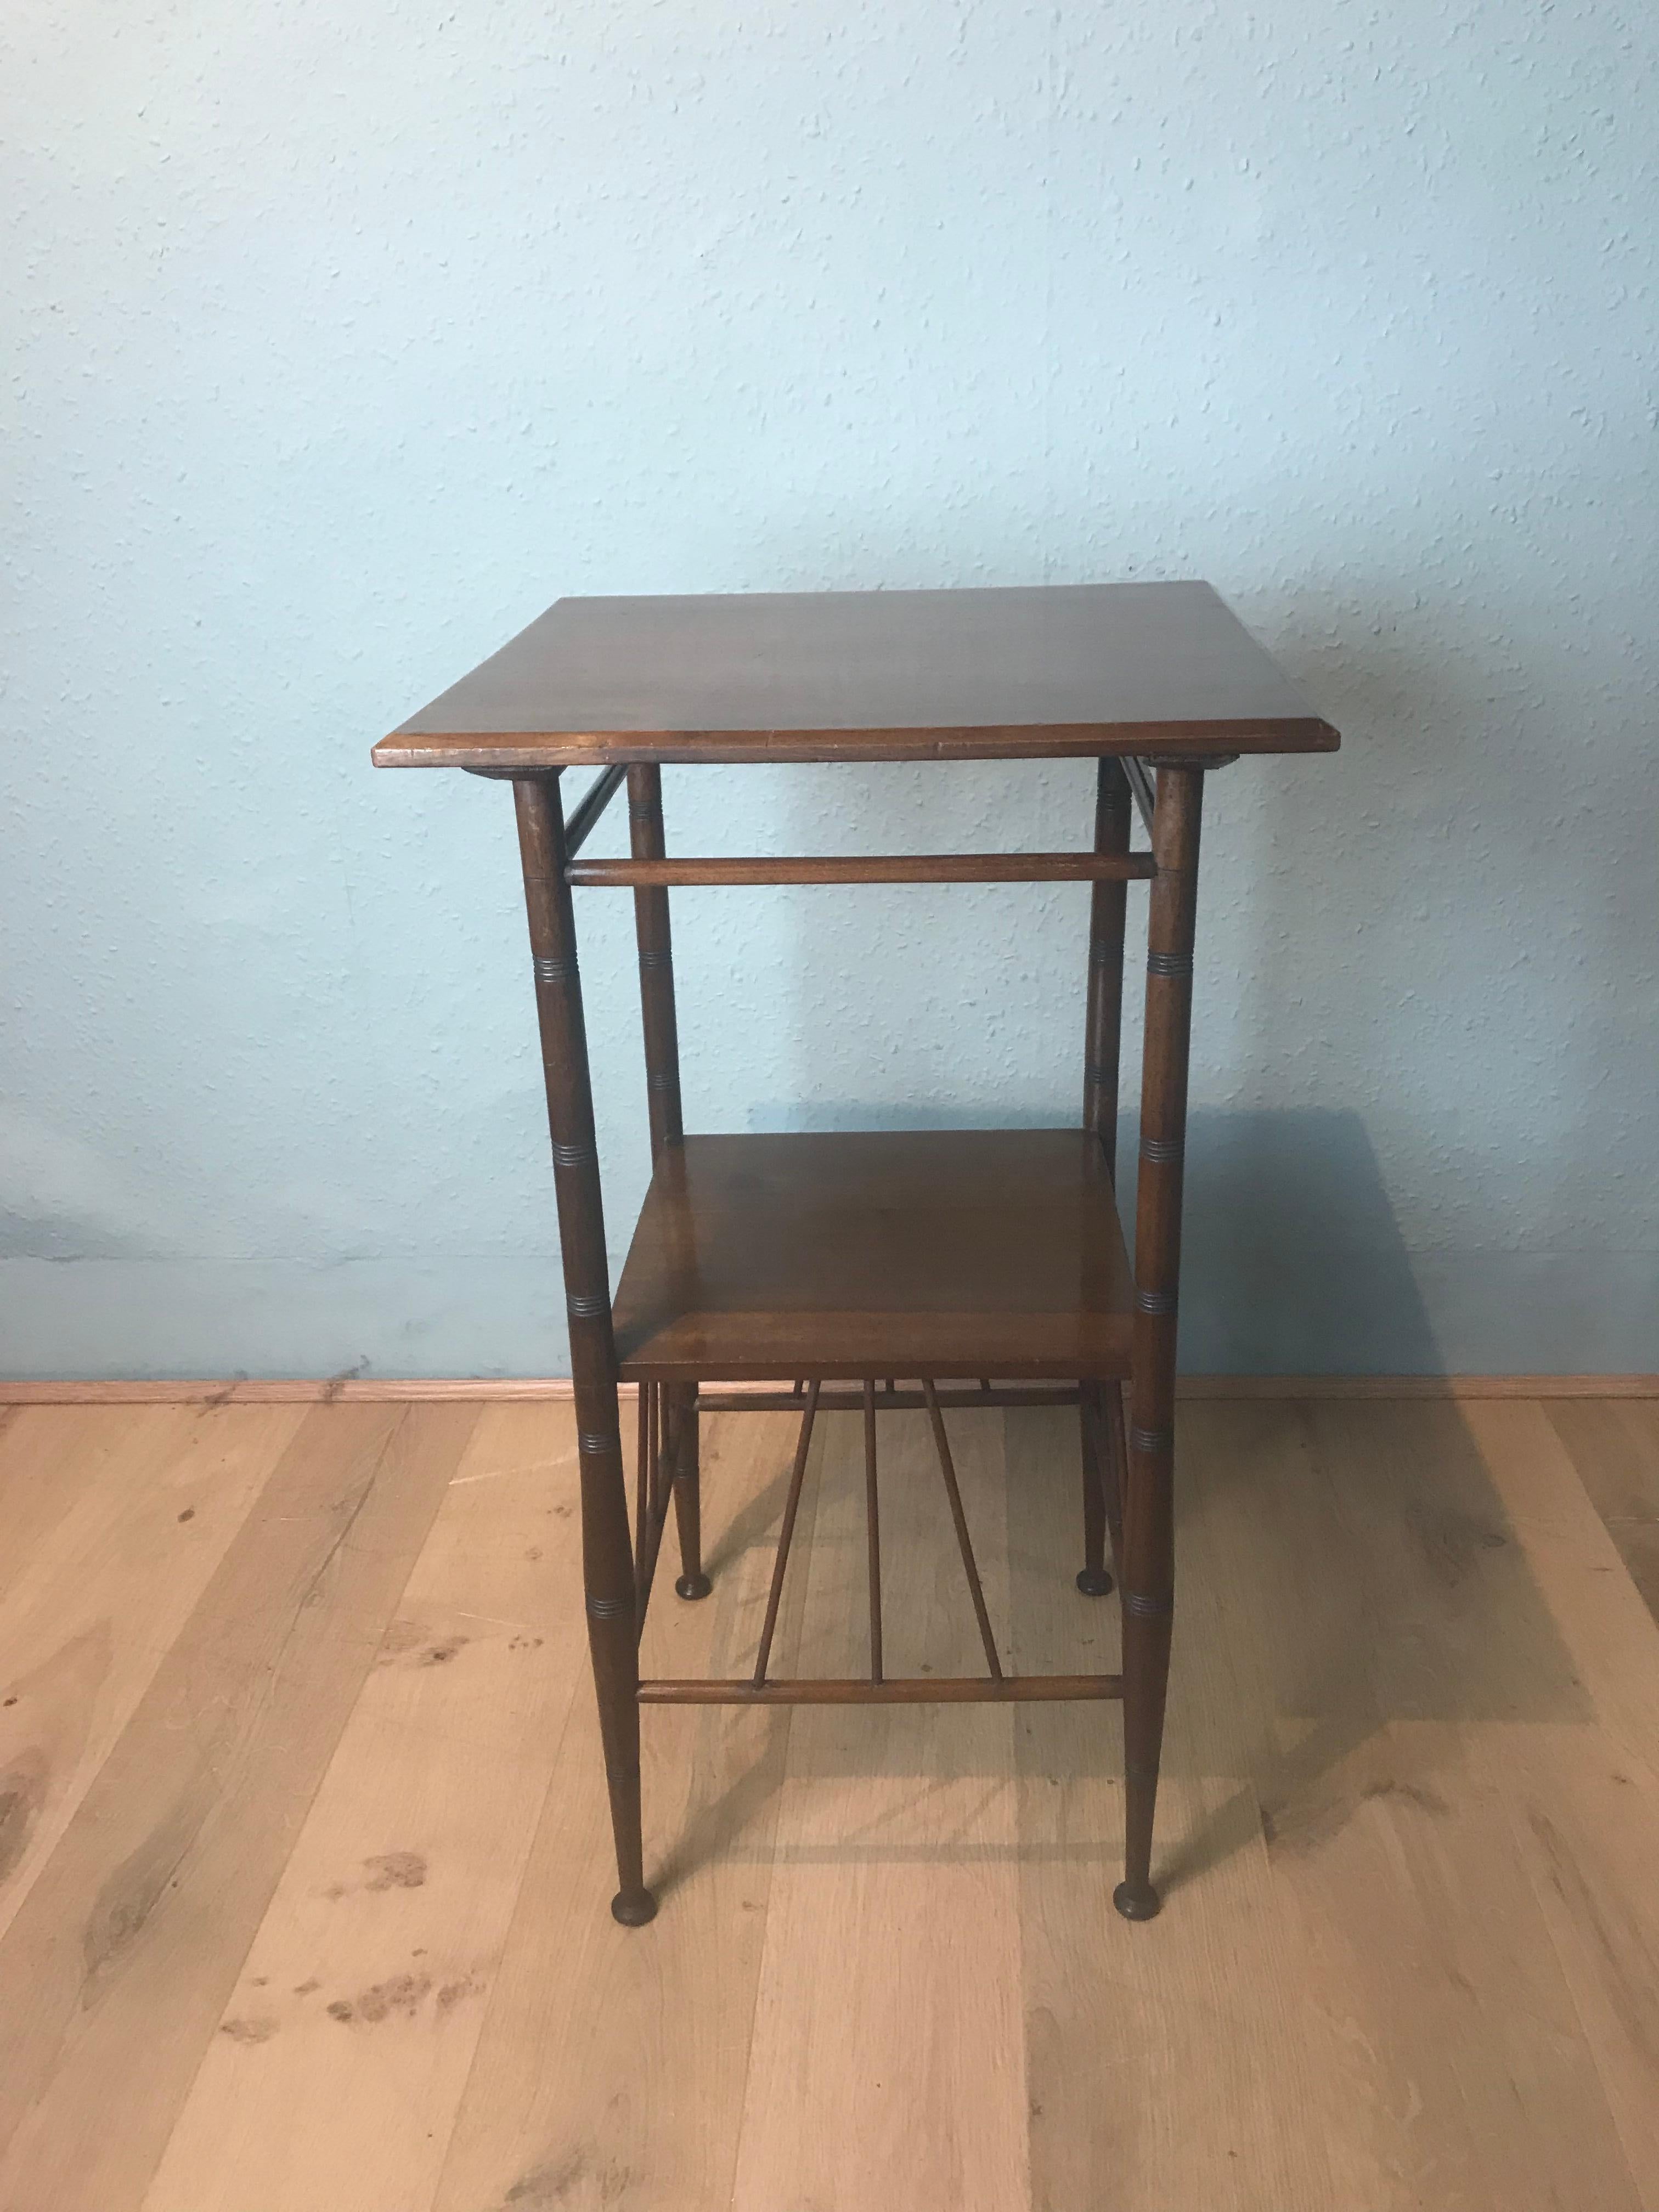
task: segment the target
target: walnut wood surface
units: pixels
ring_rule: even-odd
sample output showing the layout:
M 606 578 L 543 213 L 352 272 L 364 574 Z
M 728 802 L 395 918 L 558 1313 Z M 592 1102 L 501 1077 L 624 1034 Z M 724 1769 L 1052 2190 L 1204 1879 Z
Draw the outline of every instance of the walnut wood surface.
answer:
M 1203 776 L 1189 768 L 1159 770 L 1152 836 L 1158 868 L 1150 904 L 1135 1247 L 1136 1293 L 1132 1398 L 1121 1546 L 1125 1717 L 1126 1875 L 1113 1900 L 1127 1919 L 1148 1919 L 1160 1908 L 1149 1869 L 1169 1668 L 1174 1601 L 1173 1462 L 1175 1375 L 1191 1006 Z
M 565 828 L 556 778 L 525 777 L 514 785 L 553 1162 L 569 1331 L 580 1464 L 586 1613 L 610 1796 L 619 1881 L 611 1911 L 626 1925 L 644 1924 L 657 1909 L 641 1875 L 641 1791 L 635 1626 L 636 1584 L 623 1461 L 615 1358 L 608 1305 L 608 1265 L 584 1015 L 571 897 L 566 878 Z
M 678 1381 L 990 1375 L 1008 1379 L 1111 1376 L 1127 1373 L 1133 1289 L 1106 1161 L 1097 1138 L 1082 1129 L 690 1136 L 660 1156 L 616 1297 L 615 1328 L 620 1371 L 626 1378 Z
M 934 1394 L 940 1407 L 946 1409 L 1009 1410 L 1040 1406 L 1080 1406 L 1081 1395 L 1077 1386 L 1031 1383 L 987 1390 L 978 1386 L 940 1387 Z M 700 1413 L 741 1413 L 800 1411 L 803 1401 L 800 1395 L 751 1385 L 728 1390 L 699 1390 L 696 1402 Z M 927 1409 L 926 1390 L 891 1387 L 883 1389 L 877 1409 L 881 1413 Z M 862 1407 L 862 1392 L 846 1387 L 823 1389 L 818 1402 L 822 1411 L 857 1411 Z
M 1151 879 L 1156 872 L 1153 857 L 1149 854 L 1097 854 L 1081 852 L 1045 853 L 699 858 L 578 861 L 568 868 L 568 881 L 580 887 L 754 886 L 796 884 L 814 884 L 1079 881 L 1123 883 Z
M 1206 583 L 1182 581 L 981 590 L 563 599 L 374 749 L 377 764 L 508 769 L 622 762 L 984 757 L 1169 751 L 1200 755 L 1331 750 L 1339 738 Z
M 1115 1182 L 1124 943 L 1127 916 L 1127 884 L 1104 877 L 1095 879 L 1091 897 L 1086 994 L 1084 1126 L 1098 1134 Z M 1121 763 L 1103 757 L 1097 763 L 1094 850 L 1103 860 L 1123 859 L 1129 852 L 1131 789 Z

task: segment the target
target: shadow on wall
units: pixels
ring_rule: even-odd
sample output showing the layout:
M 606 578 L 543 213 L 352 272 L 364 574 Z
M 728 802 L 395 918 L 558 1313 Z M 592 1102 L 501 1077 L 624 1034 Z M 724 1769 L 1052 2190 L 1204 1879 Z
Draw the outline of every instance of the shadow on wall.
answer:
M 854 911 L 829 892 L 796 917 L 793 963 L 813 1038 L 791 1093 L 750 1107 L 749 1127 L 779 1130 L 1054 1126 L 1072 1119 L 1080 1054 L 1086 892 L 1066 885 L 1012 895 L 1000 888 L 885 895 Z M 1442 1373 L 1449 1364 L 1362 1115 L 1349 1107 L 1195 1107 L 1189 1120 L 1180 1361 L 1192 1373 Z M 1249 762 L 1215 799 L 1234 813 L 1200 919 L 1213 1003 L 1198 1008 L 1194 1079 L 1212 1088 L 1248 1073 L 1259 1037 L 1296 1037 L 1334 1009 L 1310 1015 L 1297 996 L 1321 965 L 1304 940 L 1322 896 L 1283 855 L 1328 850 L 1334 777 L 1355 765 L 1294 763 L 1267 805 L 1241 781 L 1275 775 L 1279 763 Z M 1019 774 L 1003 763 L 953 763 L 950 775 L 923 777 L 909 768 L 801 770 L 790 786 L 781 830 L 802 851 L 1074 848 L 1091 806 L 1091 763 L 1048 763 Z M 1121 1208 L 1133 1249 L 1144 902 L 1130 902 L 1119 1160 Z M 1328 931 L 1321 941 L 1348 1010 L 1357 945 Z M 1488 1364 L 1511 1365 L 1500 1342 Z
M 1180 1332 L 1180 1364 L 1188 1371 L 1225 1374 L 1424 1373 L 1443 1371 L 1440 1353 L 1362 1121 L 1350 1109 L 1291 1109 L 1278 1110 L 1197 1109 L 1189 1117 Z M 1120 1134 L 1121 1198 L 1133 1241 L 1134 1135 L 1132 1127 Z
M 1444 1365 L 1362 1120 L 1352 1109 L 1198 1109 L 1189 1115 L 1181 1296 L 1180 1365 L 1188 1373 L 1285 1375 L 1445 1372 Z M 840 1103 L 809 1110 L 763 1106 L 751 1117 L 755 1127 L 826 1130 L 984 1127 L 985 1115 L 926 1105 L 909 1109 Z M 1133 1256 L 1137 1125 L 1127 1116 L 1119 1125 L 1120 1204 Z M 1001 1126 L 1054 1127 L 1055 1114 L 1005 1115 Z

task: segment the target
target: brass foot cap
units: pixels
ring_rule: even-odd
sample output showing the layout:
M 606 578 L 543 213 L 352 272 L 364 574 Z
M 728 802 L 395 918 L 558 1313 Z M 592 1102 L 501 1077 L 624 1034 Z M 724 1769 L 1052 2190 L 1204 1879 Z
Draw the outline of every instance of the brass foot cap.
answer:
M 683 1575 L 677 1579 L 675 1588 L 678 1595 L 684 1600 L 691 1601 L 702 1599 L 710 1594 L 712 1586 L 709 1577 L 702 1572 L 696 1575 Z
M 1121 1917 L 1131 1921 L 1146 1921 L 1156 1917 L 1160 1909 L 1161 1900 L 1156 1890 L 1149 1882 L 1136 1887 L 1125 1881 L 1115 1887 L 1113 1893 L 1113 1904 Z
M 621 1924 L 630 1927 L 644 1926 L 653 1919 L 658 1909 L 657 1901 L 650 1890 L 642 1888 L 635 1892 L 620 1892 L 612 1900 L 611 1909 L 614 1918 Z
M 1076 1586 L 1084 1595 L 1091 1596 L 1103 1596 L 1110 1593 L 1114 1587 L 1112 1575 L 1104 1568 L 1085 1568 L 1076 1576 Z

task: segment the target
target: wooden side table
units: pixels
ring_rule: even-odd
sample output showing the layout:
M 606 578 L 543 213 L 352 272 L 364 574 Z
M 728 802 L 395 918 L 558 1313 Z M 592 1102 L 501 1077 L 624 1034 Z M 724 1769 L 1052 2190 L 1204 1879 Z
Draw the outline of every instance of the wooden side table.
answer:
M 1158 1911 L 1150 1859 L 1173 1612 L 1172 1415 L 1194 917 L 1203 775 L 1246 753 L 1328 751 L 1339 740 L 1206 584 L 1184 582 L 1006 590 L 565 600 L 374 749 L 378 765 L 459 767 L 514 783 L 551 1133 L 579 1436 L 586 1602 L 621 1887 L 611 1911 L 630 1926 L 655 1915 L 641 1861 L 638 1717 L 641 1704 L 1122 1699 L 1125 1712 L 1126 1869 L 1114 1903 L 1131 1920 Z M 1081 1127 L 1011 1131 L 687 1137 L 683 1127 L 667 892 L 672 885 L 1053 881 L 1092 884 Z M 1062 757 L 1097 761 L 1093 849 L 1066 853 L 830 858 L 666 858 L 661 764 Z M 1109 1593 L 1108 1541 L 1122 1590 L 1122 1674 L 1035 1678 L 1003 1673 L 962 1510 L 942 1410 L 1039 1401 L 1079 1407 L 1085 1595 Z M 678 1529 L 681 1597 L 701 1598 L 698 1413 L 799 1406 L 802 1419 L 757 1665 L 744 1680 L 641 1680 L 637 1647 L 672 1498 Z M 876 1429 L 881 1408 L 927 1409 L 988 1661 L 983 1678 L 893 1680 L 884 1672 Z M 816 1413 L 834 1404 L 863 1411 L 871 1650 L 867 1680 L 775 1680 L 769 1650 Z M 584 885 L 632 888 L 635 904 L 653 1176 L 614 1301 L 611 1290 L 571 890 Z M 1114 1191 L 1126 888 L 1151 883 L 1134 1270 L 1125 1252 Z M 582 844 L 626 776 L 632 859 L 584 861 Z M 638 1385 L 639 1448 L 631 1520 L 621 1448 L 618 1383 Z M 567 814 L 559 778 L 579 765 L 602 772 Z M 1131 813 L 1139 807 L 1151 849 L 1131 848 Z M 710 1384 L 775 1384 L 776 1389 L 721 1394 Z

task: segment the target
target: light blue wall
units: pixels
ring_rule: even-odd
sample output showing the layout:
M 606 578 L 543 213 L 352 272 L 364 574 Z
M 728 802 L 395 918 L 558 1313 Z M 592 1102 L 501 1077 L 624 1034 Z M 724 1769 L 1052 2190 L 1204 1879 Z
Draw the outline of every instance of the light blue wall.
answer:
M 1650 5 L 1437 0 L 738 5 L 234 0 L 13 0 L 0 27 L 6 509 L 0 1364 L 13 1374 L 555 1371 L 562 1362 L 551 1200 L 507 796 L 469 778 L 371 773 L 368 743 L 562 593 L 1209 576 L 1346 734 L 1336 760 L 1237 767 L 1212 783 L 1198 993 L 1193 1248 L 1183 1356 L 1193 1367 L 1618 1370 L 1659 1365 L 1655 931 L 1655 134 L 1659 15 Z M 690 1125 L 1070 1118 L 1079 1097 L 1082 891 L 1073 888 L 686 895 L 677 915 Z M 671 836 L 682 849 L 1073 842 L 1085 832 L 1087 769 L 668 772 Z M 591 895 L 582 911 L 613 1245 L 623 1243 L 647 1169 L 628 902 Z

